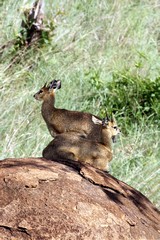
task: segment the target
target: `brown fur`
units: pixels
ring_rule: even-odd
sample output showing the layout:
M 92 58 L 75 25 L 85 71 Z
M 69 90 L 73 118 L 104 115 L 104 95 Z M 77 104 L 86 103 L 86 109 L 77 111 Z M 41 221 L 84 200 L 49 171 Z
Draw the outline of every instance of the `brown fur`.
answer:
M 95 124 L 92 120 L 93 115 L 89 113 L 80 112 L 76 111 L 72 111 L 63 109 L 59 109 L 54 106 L 55 102 L 55 90 L 57 90 L 49 87 L 52 85 L 52 81 L 49 85 L 50 86 L 45 86 L 41 88 L 39 92 L 38 92 L 34 95 L 35 99 L 43 101 L 42 106 L 42 110 L 41 108 L 42 115 L 47 125 L 49 131 L 52 136 L 54 137 L 58 134 L 64 133 L 67 132 L 73 132 L 78 133 L 91 140 L 104 143 L 103 142 L 102 129 L 102 125 Z
M 115 122 L 109 121 L 108 123 L 107 121 L 107 126 L 103 126 L 102 131 L 102 135 L 105 136 L 103 140 L 104 144 L 104 145 L 100 143 L 87 139 L 82 136 L 81 135 L 74 132 L 63 133 L 56 136 L 55 139 L 50 142 L 48 146 L 44 149 L 42 154 L 44 158 L 52 160 L 56 160 L 69 159 L 76 161 L 79 161 L 84 163 L 88 163 L 93 166 L 99 169 L 104 170 L 108 170 L 108 162 L 111 161 L 112 157 L 111 139 L 117 135 L 118 133 L 119 135 L 119 129 L 115 126 Z M 103 122 L 97 119 L 98 121 L 102 123 Z M 100 123 L 95 123 L 98 124 Z

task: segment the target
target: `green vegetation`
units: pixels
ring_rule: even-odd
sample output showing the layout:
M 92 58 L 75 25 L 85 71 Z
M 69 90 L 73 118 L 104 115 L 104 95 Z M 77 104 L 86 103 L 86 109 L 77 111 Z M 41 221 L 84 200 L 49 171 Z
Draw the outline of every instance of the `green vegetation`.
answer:
M 160 136 L 160 123 L 159 119 L 160 113 L 160 38 L 159 25 L 160 19 L 158 2 L 153 0 L 140 1 L 136 0 L 113 1 L 107 0 L 57 1 L 46 0 L 45 10 L 46 22 L 52 30 L 51 36 L 43 36 L 43 44 L 26 49 L 16 49 L 12 43 L 0 51 L 0 98 L 1 102 L 0 125 L 1 142 L 0 151 L 1 159 L 8 157 L 18 157 L 41 156 L 42 150 L 51 139 L 40 113 L 41 104 L 32 97 L 47 80 L 62 79 L 62 89 L 57 92 L 56 105 L 58 107 L 75 110 L 86 111 L 102 116 L 113 111 L 122 130 L 121 136 L 114 146 L 114 158 L 111 164 L 111 173 L 118 178 L 138 189 L 159 207 L 159 195 L 158 186 L 159 182 Z M 26 6 L 24 1 L 5 0 L 0 2 L 0 26 L 1 32 L 0 47 L 16 38 L 19 34 L 23 10 Z M 32 1 L 27 1 L 30 7 Z
M 160 117 L 160 77 L 154 80 L 143 78 L 140 76 L 128 74 L 128 72 L 121 73 L 117 73 L 113 74 L 113 77 L 111 81 L 106 83 L 100 80 L 99 73 L 95 73 L 92 75 L 89 74 L 89 81 L 93 92 L 91 96 L 88 98 L 89 102 L 95 101 L 99 102 L 100 107 L 99 112 L 103 117 L 106 111 L 116 114 L 117 112 L 119 121 L 123 123 L 123 132 L 126 132 L 128 128 L 132 125 L 136 124 L 141 125 L 142 121 L 149 124 L 155 124 L 160 126 L 159 115 Z

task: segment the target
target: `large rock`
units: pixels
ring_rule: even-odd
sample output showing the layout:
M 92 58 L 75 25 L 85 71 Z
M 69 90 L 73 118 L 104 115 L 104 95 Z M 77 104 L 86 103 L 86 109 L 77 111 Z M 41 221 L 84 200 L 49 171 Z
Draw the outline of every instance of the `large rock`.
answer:
M 28 240 L 30 239 L 37 240 L 117 240 L 126 239 L 133 240 L 160 239 L 160 217 L 157 209 L 151 203 L 148 199 L 139 192 L 108 174 L 89 166 L 84 166 L 77 162 L 66 161 L 62 163 L 58 162 L 49 161 L 39 158 L 26 158 L 21 159 L 7 159 L 0 162 L 0 240 Z

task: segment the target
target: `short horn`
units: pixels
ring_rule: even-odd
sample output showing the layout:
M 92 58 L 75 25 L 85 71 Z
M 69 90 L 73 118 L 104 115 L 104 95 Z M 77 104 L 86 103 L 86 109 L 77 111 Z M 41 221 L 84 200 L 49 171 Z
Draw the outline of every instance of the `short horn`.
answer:
M 106 111 L 106 115 L 105 119 L 108 121 L 110 121 L 110 119 L 108 113 Z
M 43 87 L 44 88 L 47 86 L 47 82 L 46 81 Z
M 111 115 L 111 122 L 116 122 L 113 112 Z

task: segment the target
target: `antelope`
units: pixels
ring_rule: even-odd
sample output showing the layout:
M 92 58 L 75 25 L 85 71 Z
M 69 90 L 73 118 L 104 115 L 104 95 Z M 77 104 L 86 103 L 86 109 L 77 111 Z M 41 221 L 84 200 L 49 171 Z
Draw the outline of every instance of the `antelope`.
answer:
M 71 132 L 79 134 L 84 137 L 88 139 L 103 143 L 103 137 L 104 139 L 102 132 L 102 125 L 96 124 L 92 121 L 92 117 L 94 117 L 102 121 L 101 119 L 89 113 L 74 111 L 63 109 L 59 109 L 55 107 L 55 91 L 61 88 L 61 81 L 59 80 L 54 80 L 48 84 L 49 85 L 45 84 L 34 96 L 36 100 L 40 100 L 43 101 L 41 111 L 42 115 L 50 133 L 52 137 L 54 137 L 58 134 L 66 133 L 67 132 Z
M 54 140 L 51 141 L 47 147 L 43 150 L 42 154 L 44 158 L 52 160 L 66 160 L 68 159 L 81 162 L 85 164 L 88 163 L 93 166 L 101 170 L 107 171 L 108 169 L 108 164 L 112 159 L 112 148 L 111 143 L 113 138 L 115 142 L 115 137 L 120 133 L 120 129 L 117 126 L 116 122 L 112 120 L 111 121 L 107 118 L 103 119 L 105 120 L 100 120 L 93 116 L 92 120 L 95 124 L 100 125 L 102 126 L 103 144 L 99 143 L 95 141 L 84 138 L 84 136 L 80 134 L 78 134 L 74 132 L 67 132 L 60 134 L 57 135 Z

